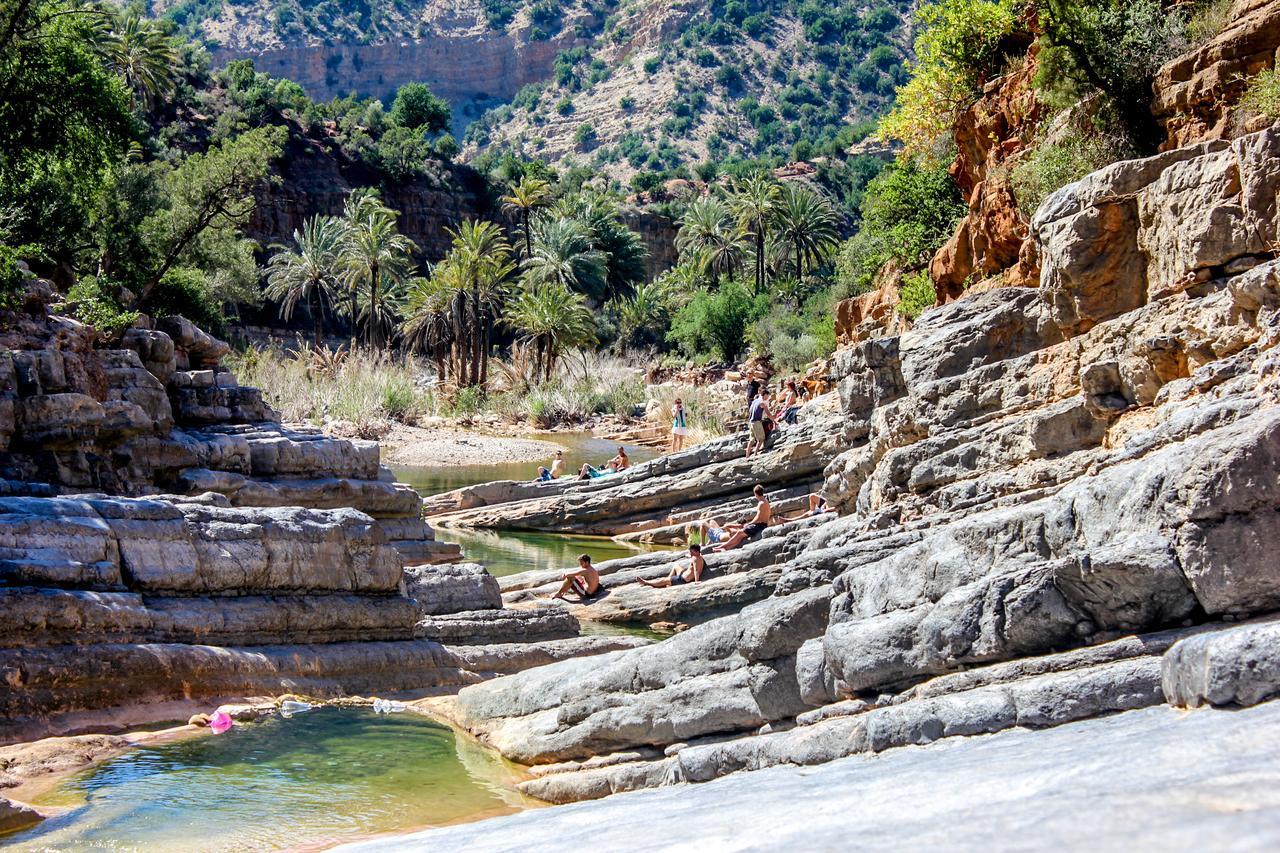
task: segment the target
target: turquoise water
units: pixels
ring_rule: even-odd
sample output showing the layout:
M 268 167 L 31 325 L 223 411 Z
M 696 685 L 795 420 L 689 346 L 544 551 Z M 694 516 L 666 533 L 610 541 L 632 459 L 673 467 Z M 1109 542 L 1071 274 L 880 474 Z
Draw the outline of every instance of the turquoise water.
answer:
M 537 532 L 491 531 L 436 528 L 437 539 L 462 545 L 465 560 L 482 563 L 494 575 L 499 577 L 531 570 L 562 569 L 575 566 L 580 553 L 590 553 L 595 562 L 633 555 L 653 548 L 624 545 L 608 538 Z M 397 479 L 412 486 L 425 497 L 471 485 L 499 480 L 532 479 L 538 464 L 551 464 L 549 459 L 542 462 L 493 465 L 426 467 L 393 466 Z M 602 465 L 615 454 L 619 445 L 583 432 L 542 434 L 538 435 L 565 448 L 566 466 L 575 470 L 584 462 Z M 634 464 L 660 456 L 660 449 L 623 444 Z
M 499 577 L 531 570 L 565 569 L 576 566 L 578 555 L 589 553 L 595 563 L 622 557 L 632 556 L 654 548 L 633 547 L 607 538 L 548 533 L 451 529 L 440 527 L 435 530 L 438 539 L 459 544 L 463 549 L 464 559 L 485 565 L 492 574 Z
M 235 726 L 223 735 L 207 735 L 134 749 L 72 777 L 38 803 L 69 808 L 67 812 L 36 827 L 0 840 L 0 846 L 20 851 L 103 849 L 154 851 L 245 851 L 316 848 L 375 833 L 448 823 L 517 811 L 531 804 L 511 787 L 517 779 L 507 764 L 452 730 L 411 712 L 378 715 L 367 709 L 321 708 L 285 719 L 278 716 Z

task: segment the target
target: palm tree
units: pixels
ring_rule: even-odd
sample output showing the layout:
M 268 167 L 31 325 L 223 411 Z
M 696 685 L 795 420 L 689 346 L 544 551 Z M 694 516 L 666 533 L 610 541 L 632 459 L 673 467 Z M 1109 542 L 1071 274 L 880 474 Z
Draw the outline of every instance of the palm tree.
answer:
M 519 182 L 511 187 L 509 193 L 501 198 L 504 211 L 519 217 L 525 240 L 525 258 L 530 257 L 532 253 L 531 219 L 534 212 L 550 203 L 552 198 L 551 185 L 546 181 L 526 174 Z
M 535 370 L 541 372 L 544 380 L 549 381 L 560 353 L 566 349 L 593 343 L 596 339 L 593 316 L 583 295 L 572 291 L 561 282 L 527 282 L 519 291 L 508 307 L 506 320 L 535 350 Z
M 316 345 L 320 346 L 323 335 L 323 312 L 325 304 L 333 305 L 341 286 L 342 254 L 346 241 L 346 225 L 334 217 L 316 216 L 305 221 L 301 230 L 294 230 L 294 240 L 298 247 L 298 251 L 280 251 L 272 257 L 265 270 L 268 284 L 265 292 L 268 298 L 280 302 L 280 316 L 287 322 L 300 302 L 306 302 L 313 321 Z
M 597 192 L 583 192 L 574 196 L 562 197 L 550 211 L 553 218 L 575 220 L 590 240 L 590 247 L 604 255 L 606 271 L 605 283 L 609 294 L 618 294 L 646 279 L 648 251 L 642 238 L 622 222 L 615 201 Z M 588 292 L 588 296 L 601 297 L 606 293 Z
M 694 262 L 696 266 L 711 277 L 713 285 L 723 276 L 731 275 L 741 267 L 743 256 L 743 244 L 733 224 L 728 207 L 718 198 L 709 196 L 691 202 L 681 220 L 675 244 L 682 259 Z
M 532 254 L 521 263 L 526 280 L 535 284 L 553 283 L 582 292 L 598 294 L 603 293 L 607 277 L 606 256 L 592 246 L 590 233 L 575 219 L 545 217 L 535 223 Z
M 390 277 L 384 274 L 382 280 L 381 287 L 362 291 L 362 296 L 358 308 L 358 318 L 360 323 L 381 346 L 394 341 L 407 305 L 407 294 L 406 279 Z
M 729 204 L 741 230 L 752 239 L 755 251 L 755 292 L 763 293 L 766 285 L 766 240 L 770 224 L 779 200 L 780 192 L 778 185 L 765 172 L 758 172 L 745 179 L 737 180 L 733 183 Z
M 156 98 L 173 90 L 177 57 L 173 41 L 155 22 L 143 19 L 136 10 L 132 9 L 121 14 L 100 46 L 108 65 L 121 75 L 145 106 L 153 104 Z
M 350 194 L 343 209 L 348 228 L 347 244 L 343 253 L 343 261 L 350 290 L 353 350 L 356 336 L 357 296 L 360 284 L 366 284 L 371 317 L 378 317 L 379 289 L 384 281 L 395 283 L 403 280 L 412 269 L 412 253 L 418 249 L 414 242 L 396 230 L 398 212 L 384 205 L 376 191 L 370 188 L 360 188 Z M 383 341 L 378 324 L 366 325 L 368 346 L 380 349 Z
M 671 292 L 667 279 L 661 278 L 651 282 L 642 282 L 634 286 L 631 295 L 614 299 L 612 306 L 618 318 L 619 332 L 619 341 L 632 346 L 646 346 L 660 342 L 662 330 L 666 326 L 670 311 Z
M 450 259 L 461 280 L 460 284 L 469 288 L 470 318 L 471 370 L 468 384 L 483 386 L 487 381 L 489 339 L 494 321 L 500 315 L 505 281 L 515 268 L 510 259 L 512 251 L 499 226 L 492 222 L 464 221 L 456 232 L 450 232 L 453 238 Z
M 807 260 L 810 271 L 828 257 L 838 243 L 837 223 L 838 219 L 835 209 L 827 199 L 818 193 L 797 185 L 789 184 L 783 188 L 781 200 L 776 210 L 775 221 L 778 237 L 789 245 L 796 265 L 796 276 L 799 281 L 803 279 Z
M 447 377 L 446 357 L 455 344 L 451 314 L 452 303 L 457 289 L 449 275 L 435 275 L 428 278 L 418 277 L 410 279 L 405 286 L 403 314 L 406 318 L 401 327 L 402 341 L 410 351 L 430 353 L 436 364 L 438 377 L 442 380 Z

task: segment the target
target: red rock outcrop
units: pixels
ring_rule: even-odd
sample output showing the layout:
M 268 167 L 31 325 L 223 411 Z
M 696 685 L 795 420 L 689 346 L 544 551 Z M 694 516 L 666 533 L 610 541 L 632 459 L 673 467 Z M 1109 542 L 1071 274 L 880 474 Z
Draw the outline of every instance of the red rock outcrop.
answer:
M 1280 49 L 1280 0 L 1237 0 L 1231 11 L 1229 21 L 1220 33 L 1201 46 L 1169 62 L 1158 71 L 1154 87 L 1153 113 L 1167 131 L 1166 149 L 1177 148 L 1205 140 L 1233 138 L 1261 127 L 1238 107 L 1250 78 L 1262 71 L 1276 67 L 1277 53 Z
M 953 133 L 959 153 L 949 170 L 967 201 L 970 209 L 950 240 L 934 255 L 929 269 L 942 303 L 958 298 L 967 287 L 1002 272 L 1004 286 L 1035 286 L 1038 282 L 1038 267 L 1029 257 L 1020 262 L 1020 254 L 1028 233 L 1026 218 L 1019 210 L 1008 179 L 1008 167 L 1029 144 L 1045 109 L 1037 99 L 1032 83 L 1037 67 L 1034 47 L 1021 69 L 989 82 L 981 98 L 962 114 Z

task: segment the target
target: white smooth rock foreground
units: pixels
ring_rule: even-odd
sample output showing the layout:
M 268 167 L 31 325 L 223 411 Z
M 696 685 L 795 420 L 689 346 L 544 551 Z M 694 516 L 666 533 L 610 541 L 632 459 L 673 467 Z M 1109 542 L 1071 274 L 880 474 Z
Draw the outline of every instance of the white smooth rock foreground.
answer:
M 342 851 L 370 851 L 653 850 L 845 850 L 853 846 L 865 849 L 1030 850 L 1280 850 L 1280 701 L 1238 711 L 1180 711 L 1163 706 L 1037 731 L 1022 729 L 849 758 L 814 767 L 781 767 L 734 775 L 702 785 L 679 785 L 344 846 Z

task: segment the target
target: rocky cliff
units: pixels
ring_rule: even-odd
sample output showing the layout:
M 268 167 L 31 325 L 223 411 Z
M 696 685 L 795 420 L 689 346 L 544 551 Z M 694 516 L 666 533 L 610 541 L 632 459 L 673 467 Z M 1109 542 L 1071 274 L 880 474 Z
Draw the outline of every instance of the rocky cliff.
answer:
M 508 756 L 540 767 L 523 789 L 551 802 L 598 798 L 622 790 L 695 782 L 782 764 L 807 764 L 1013 728 L 1037 729 L 1154 706 L 1251 705 L 1280 694 L 1280 665 L 1271 642 L 1280 608 L 1280 577 L 1270 556 L 1280 544 L 1280 262 L 1267 250 L 1280 236 L 1274 202 L 1280 168 L 1280 127 L 1112 165 L 1050 195 L 1028 227 L 1042 265 L 1039 288 L 996 288 L 932 309 L 903 334 L 870 339 L 839 352 L 832 369 L 838 383 L 839 429 L 822 431 L 841 449 L 825 466 L 825 494 L 841 512 L 776 524 L 759 540 L 712 558 L 707 580 L 657 591 L 634 582 L 666 572 L 651 556 L 606 566 L 608 595 L 585 609 L 693 626 L 656 646 L 556 664 L 466 688 L 438 707 Z M 658 462 L 617 482 L 549 498 L 455 511 L 454 519 L 544 512 L 561 503 L 627 524 L 626 509 L 646 500 L 642 483 L 664 479 Z M 680 478 L 701 497 L 727 509 L 748 487 L 721 462 L 707 459 Z M 504 599 L 519 607 L 548 577 L 504 578 Z M 805 464 L 787 453 L 805 433 L 803 426 L 771 451 L 783 470 Z M 698 484 L 723 481 L 737 485 L 702 493 Z M 805 411 L 816 424 L 825 401 Z
M 495 580 L 480 566 L 458 563 L 458 546 L 438 542 L 421 516 L 422 499 L 380 465 L 377 443 L 328 437 L 311 428 L 282 426 L 257 389 L 242 387 L 219 362 L 230 348 L 178 316 L 129 329 L 116 339 L 100 340 L 94 330 L 67 318 L 45 315 L 38 299 L 34 315 L 9 316 L 0 354 L 0 521 L 0 604 L 6 617 L 0 629 L 0 743 L 95 725 L 97 712 L 128 704 L 135 715 L 173 718 L 172 702 L 292 692 L 323 695 L 456 685 L 569 655 L 635 644 L 618 638 L 580 639 L 572 615 L 505 611 Z

